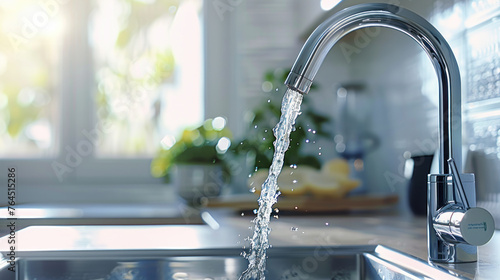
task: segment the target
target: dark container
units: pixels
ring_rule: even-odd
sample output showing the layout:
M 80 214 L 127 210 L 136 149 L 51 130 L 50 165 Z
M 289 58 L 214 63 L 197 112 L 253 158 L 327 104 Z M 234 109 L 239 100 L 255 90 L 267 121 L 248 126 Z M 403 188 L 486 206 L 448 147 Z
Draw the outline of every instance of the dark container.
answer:
M 433 155 L 421 155 L 412 157 L 414 162 L 414 166 L 411 179 L 409 183 L 409 188 L 408 192 L 409 200 L 409 205 L 411 210 L 414 214 L 419 216 L 423 216 L 427 214 L 427 176 L 430 171 L 433 159 Z

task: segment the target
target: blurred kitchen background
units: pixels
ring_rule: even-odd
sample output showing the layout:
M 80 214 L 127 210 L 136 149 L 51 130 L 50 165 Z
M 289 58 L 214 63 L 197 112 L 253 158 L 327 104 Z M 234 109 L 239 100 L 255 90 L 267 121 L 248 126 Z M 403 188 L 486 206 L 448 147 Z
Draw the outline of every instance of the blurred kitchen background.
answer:
M 481 205 L 500 219 L 500 40 L 500 2 L 493 0 L 420 1 L 402 0 L 385 1 L 279 0 L 96 0 L 90 1 L 62 0 L 27 1 L 23 0 L 5 0 L 0 2 L 0 175 L 4 184 L 9 166 L 17 169 L 17 202 L 37 204 L 74 203 L 131 203 L 166 204 L 174 200 L 173 179 L 164 180 L 165 170 L 151 165 L 161 149 L 166 150 L 178 142 L 183 131 L 208 123 L 215 132 L 228 131 L 222 138 L 234 140 L 230 145 L 226 142 L 217 142 L 218 153 L 229 153 L 251 134 L 260 133 L 261 126 L 250 126 L 261 106 L 282 97 L 284 90 L 280 79 L 292 65 L 306 38 L 319 23 L 334 12 L 357 3 L 386 2 L 410 9 L 433 23 L 449 42 L 455 52 L 462 76 L 464 170 L 476 173 L 477 197 Z M 304 123 L 306 141 L 301 145 L 321 162 L 342 156 L 353 144 L 358 146 L 352 168 L 362 170 L 360 176 L 365 194 L 398 194 L 400 211 L 409 212 L 408 191 L 413 167 L 420 165 L 413 157 L 433 154 L 437 147 L 437 113 L 438 92 L 436 75 L 428 57 L 412 39 L 396 31 L 375 28 L 359 30 L 347 36 L 332 49 L 315 80 L 316 86 L 306 98 L 308 103 L 304 108 L 328 119 L 322 128 L 330 134 L 320 137 L 306 127 L 315 123 Z M 247 157 L 225 155 L 231 159 L 231 182 L 224 181 L 223 193 L 247 193 L 246 179 L 255 169 Z M 354 136 L 346 137 L 345 108 L 356 122 Z

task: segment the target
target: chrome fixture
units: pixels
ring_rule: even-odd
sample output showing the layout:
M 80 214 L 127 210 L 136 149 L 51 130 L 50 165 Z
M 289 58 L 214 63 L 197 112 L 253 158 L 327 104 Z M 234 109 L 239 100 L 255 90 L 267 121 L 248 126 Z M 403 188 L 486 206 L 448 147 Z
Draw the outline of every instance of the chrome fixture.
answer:
M 289 88 L 307 94 L 314 78 L 322 62 L 332 46 L 348 33 L 365 27 L 385 27 L 401 31 L 415 40 L 429 56 L 437 74 L 439 83 L 439 174 L 429 174 L 428 179 L 428 242 L 429 260 L 439 262 L 469 262 L 477 260 L 477 246 L 485 244 L 491 238 L 494 228 L 494 222 L 491 216 L 486 210 L 478 208 L 470 208 L 475 206 L 475 187 L 473 174 L 464 174 L 460 176 L 457 169 L 451 170 L 450 166 L 456 165 L 461 166 L 462 157 L 461 146 L 461 94 L 460 75 L 457 63 L 450 47 L 441 34 L 426 20 L 412 12 L 397 6 L 388 4 L 361 4 L 343 10 L 333 15 L 317 27 L 306 41 L 285 82 Z

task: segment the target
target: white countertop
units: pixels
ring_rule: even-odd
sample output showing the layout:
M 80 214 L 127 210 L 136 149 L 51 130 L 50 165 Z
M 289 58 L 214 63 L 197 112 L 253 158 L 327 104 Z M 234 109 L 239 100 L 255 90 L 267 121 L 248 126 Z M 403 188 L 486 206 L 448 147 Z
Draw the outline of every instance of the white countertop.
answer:
M 253 234 L 251 221 L 255 215 L 235 213 L 224 210 L 210 210 L 204 217 L 211 225 L 53 225 L 40 225 L 27 227 L 17 233 L 16 238 L 19 242 L 17 254 L 22 257 L 23 254 L 45 254 L 56 251 L 81 251 L 131 249 L 159 250 L 166 249 L 239 248 L 248 247 L 249 243 L 247 237 Z M 404 216 L 391 212 L 381 212 L 333 215 L 279 215 L 271 220 L 270 245 L 278 247 L 299 246 L 373 245 L 378 244 L 390 247 L 425 260 L 427 256 L 426 233 L 426 219 L 422 217 Z M 500 236 L 498 230 L 489 243 L 479 248 L 479 261 L 475 263 L 455 265 L 453 268 L 466 272 L 466 276 L 477 279 L 493 279 L 500 274 Z M 0 251 L 7 251 L 5 236 L 0 242 Z

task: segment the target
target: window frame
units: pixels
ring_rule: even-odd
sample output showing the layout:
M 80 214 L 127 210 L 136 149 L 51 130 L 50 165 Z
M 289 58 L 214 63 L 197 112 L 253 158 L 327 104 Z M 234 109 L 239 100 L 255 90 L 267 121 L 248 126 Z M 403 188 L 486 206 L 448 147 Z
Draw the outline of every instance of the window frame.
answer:
M 162 178 L 154 178 L 150 172 L 150 164 L 153 157 L 136 157 L 104 158 L 96 157 L 94 144 L 90 140 L 89 132 L 95 132 L 99 127 L 104 134 L 105 124 L 99 123 L 97 116 L 91 112 L 96 112 L 93 99 L 87 97 L 93 95 L 95 91 L 94 69 L 92 63 L 93 59 L 90 46 L 88 42 L 88 22 L 91 11 L 91 1 L 72 1 L 70 5 L 64 5 L 65 12 L 71 16 L 71 25 L 68 29 L 72 32 L 67 32 L 62 36 L 61 49 L 61 63 L 57 66 L 60 83 L 57 89 L 59 98 L 58 113 L 61 118 L 55 125 L 54 142 L 56 156 L 44 158 L 8 158 L 0 159 L 0 170 L 6 170 L 11 167 L 18 169 L 19 185 L 27 191 L 42 185 L 47 185 L 65 188 L 69 186 L 101 185 L 118 186 L 139 184 L 156 186 L 164 183 Z M 213 11 L 207 13 L 209 4 L 204 0 L 201 13 L 203 25 L 203 38 L 204 71 L 208 63 L 206 59 L 210 50 L 207 50 L 207 29 L 220 27 L 221 23 Z M 221 77 L 227 79 L 229 71 L 217 74 L 219 81 L 204 82 L 208 79 L 213 79 L 207 71 L 204 72 L 203 91 L 205 101 L 213 99 L 206 96 L 209 89 L 215 85 L 219 85 Z M 205 104 L 205 111 L 215 112 L 221 107 L 213 108 L 214 104 L 221 105 L 217 102 L 209 102 Z M 224 52 L 216 46 L 211 46 L 211 51 Z M 222 69 L 227 65 L 213 64 Z M 224 92 L 217 94 L 223 94 L 229 90 L 225 88 Z

